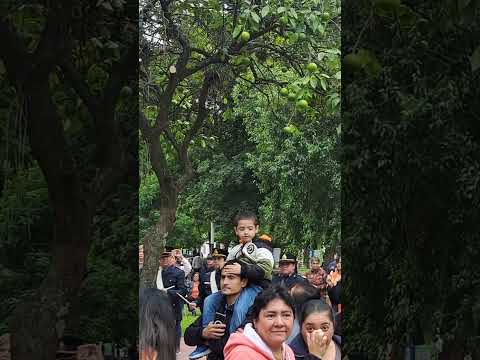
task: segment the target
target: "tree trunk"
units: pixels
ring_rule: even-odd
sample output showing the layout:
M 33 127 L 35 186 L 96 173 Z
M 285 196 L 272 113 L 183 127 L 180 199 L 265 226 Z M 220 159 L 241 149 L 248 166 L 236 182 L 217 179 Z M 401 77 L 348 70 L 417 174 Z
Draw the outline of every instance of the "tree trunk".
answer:
M 23 89 L 28 136 L 33 155 L 43 172 L 48 187 L 50 203 L 54 212 L 54 235 L 50 245 L 52 255 L 50 269 L 46 277 L 32 295 L 15 309 L 9 325 L 12 338 L 12 358 L 19 360 L 36 359 L 40 360 L 55 359 L 58 340 L 61 336 L 66 325 L 69 305 L 77 295 L 86 272 L 87 258 L 90 245 L 90 233 L 94 209 L 87 194 L 82 191 L 82 184 L 73 160 L 66 148 L 62 123 L 58 116 L 50 95 L 47 72 L 36 77 L 31 75 L 31 80 Z
M 144 244 L 144 265 L 140 281 L 145 286 L 150 287 L 154 284 L 159 266 L 159 258 L 165 247 L 167 237 L 174 227 L 176 218 L 177 199 L 176 195 L 171 197 L 172 201 L 160 207 L 159 211 L 160 213 L 160 218 L 143 240 Z
M 87 213 L 83 218 L 77 217 L 71 227 L 61 234 L 57 233 L 61 227 L 56 224 L 57 238 L 56 245 L 53 250 L 52 264 L 47 276 L 33 296 L 16 308 L 10 321 L 12 359 L 29 360 L 33 359 L 44 360 L 54 359 L 57 348 L 58 340 L 63 334 L 69 314 L 69 305 L 77 295 L 86 271 L 89 239 L 90 217 Z

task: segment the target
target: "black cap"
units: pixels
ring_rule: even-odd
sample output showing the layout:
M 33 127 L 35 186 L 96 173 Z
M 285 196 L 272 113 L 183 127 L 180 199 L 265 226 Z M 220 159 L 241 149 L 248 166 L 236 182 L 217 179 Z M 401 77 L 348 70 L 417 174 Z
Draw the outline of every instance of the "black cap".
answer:
M 280 259 L 279 261 L 279 265 L 281 263 L 297 263 L 296 257 L 294 254 L 290 253 L 284 253 Z
M 164 258 L 168 257 L 173 256 L 172 252 L 168 251 L 163 252 L 160 256 L 160 258 Z

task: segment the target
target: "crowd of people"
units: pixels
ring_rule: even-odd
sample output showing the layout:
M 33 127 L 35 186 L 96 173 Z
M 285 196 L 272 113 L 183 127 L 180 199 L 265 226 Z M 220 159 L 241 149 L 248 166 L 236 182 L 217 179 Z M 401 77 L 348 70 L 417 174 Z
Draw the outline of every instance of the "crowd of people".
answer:
M 310 259 L 309 269 L 303 277 L 298 271 L 296 257 L 284 252 L 279 262 L 279 270 L 275 271 L 270 237 L 263 235 L 258 238 L 259 224 L 255 213 L 241 212 L 234 219 L 234 230 L 239 242 L 231 251 L 216 249 L 203 262 L 199 256 L 194 258 L 191 265 L 179 249 L 168 249 L 160 256 L 160 265 L 156 280 L 152 287 L 141 290 L 140 303 L 140 338 L 139 342 L 140 358 L 144 360 L 173 360 L 180 351 L 182 313 L 185 304 L 193 314 L 198 314 L 198 318 L 187 327 L 183 336 L 185 344 L 197 347 L 188 357 L 192 360 L 207 357 L 208 360 L 267 360 L 336 360 L 341 358 L 341 325 L 342 311 L 340 298 L 341 288 L 341 260 L 336 254 L 333 260 L 324 266 L 314 257 Z

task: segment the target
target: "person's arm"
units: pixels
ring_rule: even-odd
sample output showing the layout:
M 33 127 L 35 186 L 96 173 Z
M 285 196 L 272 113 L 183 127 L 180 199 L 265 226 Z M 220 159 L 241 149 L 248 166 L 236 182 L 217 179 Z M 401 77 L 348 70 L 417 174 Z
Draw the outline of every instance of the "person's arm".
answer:
M 184 335 L 184 340 L 186 345 L 191 346 L 195 346 L 202 345 L 206 342 L 205 341 L 202 337 L 202 328 L 201 324 L 202 320 L 202 316 L 199 316 L 191 325 L 186 328 Z
M 257 264 L 250 264 L 243 261 L 241 264 L 241 276 L 246 278 L 250 281 L 248 282 L 257 283 L 265 278 L 265 273 L 264 269 Z
M 188 273 L 189 275 L 192 269 L 192 267 L 190 263 L 187 258 L 183 257 L 182 258 L 182 263 L 184 267 L 185 276 L 188 276 Z

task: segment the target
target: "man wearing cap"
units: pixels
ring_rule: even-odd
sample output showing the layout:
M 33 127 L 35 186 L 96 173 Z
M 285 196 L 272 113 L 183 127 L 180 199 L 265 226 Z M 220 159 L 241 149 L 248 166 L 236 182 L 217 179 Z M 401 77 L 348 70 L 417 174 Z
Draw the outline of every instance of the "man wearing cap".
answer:
M 200 307 L 203 312 L 203 302 L 206 297 L 211 294 L 219 291 L 220 287 L 220 272 L 223 267 L 227 255 L 225 250 L 215 249 L 210 256 L 213 261 L 213 266 L 212 270 L 203 274 L 203 277 L 200 273 L 200 278 L 199 295 L 196 301 L 195 305 L 189 306 L 190 310 Z
M 185 279 L 184 272 L 175 266 L 176 262 L 175 258 L 171 252 L 167 251 L 160 255 L 160 266 L 157 275 L 155 286 L 159 289 L 167 292 L 175 314 L 176 322 L 176 333 L 177 337 L 176 342 L 178 353 L 180 348 L 181 328 L 183 302 L 179 295 L 186 296 L 187 290 L 185 283 Z
M 308 284 L 307 280 L 297 273 L 297 264 L 296 257 L 291 254 L 284 254 L 279 262 L 279 273 L 274 275 L 272 279 L 272 285 L 281 285 L 289 290 L 295 285 L 299 283 Z

